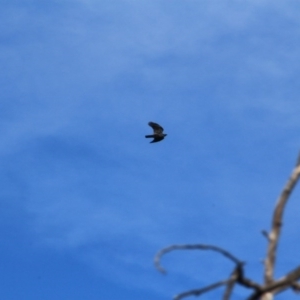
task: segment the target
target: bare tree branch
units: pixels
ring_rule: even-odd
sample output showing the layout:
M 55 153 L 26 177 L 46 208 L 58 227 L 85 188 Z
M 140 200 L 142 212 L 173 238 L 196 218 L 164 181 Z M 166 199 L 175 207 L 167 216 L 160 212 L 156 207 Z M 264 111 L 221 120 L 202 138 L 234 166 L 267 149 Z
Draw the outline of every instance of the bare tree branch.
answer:
M 253 289 L 257 291 L 260 291 L 262 287 L 257 283 L 249 279 L 244 276 L 244 270 L 243 265 L 238 265 L 237 267 L 238 275 L 237 282 L 241 285 L 247 288 Z
M 281 293 L 286 290 L 288 289 L 292 289 L 296 294 L 300 293 L 300 284 L 297 282 L 290 283 L 290 282 L 286 284 L 275 289 L 273 292 L 274 295 L 277 294 Z
M 237 266 L 232 273 L 228 281 L 227 287 L 226 287 L 224 295 L 223 300 L 229 300 L 233 291 L 235 285 L 239 277 L 239 266 Z
M 286 289 L 291 287 L 295 286 L 296 281 L 300 279 L 300 266 L 298 266 L 298 267 L 291 271 L 287 274 L 281 278 L 270 284 L 262 288 L 262 291 L 265 292 L 272 292 L 273 294 L 277 294 Z
M 279 279 L 267 285 L 261 287 L 261 289 L 253 293 L 248 299 L 249 300 L 255 300 L 264 295 L 264 294 L 268 294 L 268 293 L 273 295 L 282 292 L 282 291 L 292 287 L 296 291 L 296 287 L 300 287 L 298 283 L 296 281 L 300 279 L 300 266 L 299 266 L 293 270 L 286 275 Z
M 296 281 L 300 279 L 300 266 L 299 266 L 287 274 L 270 285 L 271 286 L 266 287 L 267 290 L 267 288 L 270 290 L 275 290 L 275 294 L 276 293 L 280 292 L 282 288 L 286 287 L 286 288 L 294 286 Z
M 276 252 L 280 235 L 282 223 L 282 219 L 285 206 L 289 197 L 299 178 L 300 174 L 300 157 L 298 157 L 297 164 L 293 171 L 280 196 L 276 204 L 273 216 L 271 233 L 269 235 L 269 241 L 266 260 L 265 261 L 265 284 L 267 285 L 272 283 L 274 279 L 274 270 L 276 258 Z
M 193 296 L 200 296 L 200 295 L 210 291 L 219 287 L 223 285 L 226 285 L 231 280 L 229 279 L 221 281 L 220 281 L 206 287 L 200 289 L 196 289 L 185 292 L 179 294 L 174 297 L 174 300 L 180 300 L 186 297 Z
M 249 279 L 244 276 L 244 263 L 238 259 L 229 252 L 217 246 L 201 244 L 196 244 L 172 245 L 161 250 L 157 253 L 154 259 L 154 263 L 157 269 L 162 273 L 166 273 L 165 269 L 161 266 L 161 259 L 164 254 L 176 250 L 209 250 L 217 252 L 230 260 L 236 265 L 233 272 L 227 280 L 220 281 L 203 288 L 191 290 L 177 295 L 174 299 L 179 300 L 191 296 L 199 296 L 214 289 L 224 285 L 226 286 L 223 297 L 223 300 L 229 300 L 236 284 L 252 289 L 253 293 L 246 300 L 272 300 L 275 295 L 282 292 L 287 289 L 292 288 L 296 293 L 300 293 L 300 265 L 286 274 L 286 275 L 274 281 L 274 271 L 276 259 L 276 253 L 280 236 L 283 216 L 287 202 L 292 192 L 300 177 L 300 155 L 299 153 L 296 166 L 293 170 L 276 203 L 273 215 L 270 233 L 264 230 L 261 233 L 267 238 L 268 244 L 267 254 L 264 263 L 265 267 L 264 274 L 264 285 L 261 285 Z
M 219 247 L 212 245 L 198 244 L 192 245 L 186 244 L 181 245 L 172 245 L 168 247 L 164 248 L 157 253 L 154 259 L 154 263 L 156 268 L 162 273 L 166 273 L 166 270 L 161 266 L 160 262 L 163 255 L 172 251 L 177 250 L 210 250 L 215 251 L 221 254 L 236 264 L 236 266 L 232 274 L 229 279 L 221 281 L 203 288 L 189 291 L 179 294 L 173 299 L 177 300 L 182 299 L 185 297 L 192 296 L 192 295 L 197 296 L 216 288 L 222 285 L 227 285 L 224 295 L 224 300 L 229 300 L 233 289 L 235 284 L 237 283 L 247 288 L 253 289 L 256 291 L 260 291 L 262 287 L 257 283 L 245 277 L 243 267 L 244 263 L 238 259 L 229 252 Z
M 230 277 L 226 280 L 221 281 L 200 289 L 195 289 L 185 292 L 179 294 L 174 297 L 174 300 L 178 300 L 191 296 L 199 296 L 203 294 L 219 287 L 223 285 L 227 285 L 227 286 L 224 293 L 223 300 L 229 300 L 231 296 L 235 284 L 239 284 L 247 288 L 249 288 L 253 289 L 258 292 L 257 294 L 261 295 L 261 293 L 262 287 L 258 284 L 244 277 L 244 275 L 243 264 L 241 263 L 236 266 Z
M 160 263 L 161 259 L 162 256 L 167 253 L 176 250 L 210 250 L 218 252 L 232 261 L 236 264 L 242 264 L 244 263 L 235 257 L 229 252 L 219 247 L 211 245 L 199 244 L 184 244 L 182 245 L 172 245 L 168 247 L 164 248 L 157 253 L 154 259 L 154 264 L 157 269 L 162 273 L 166 273 L 166 270 L 162 267 Z

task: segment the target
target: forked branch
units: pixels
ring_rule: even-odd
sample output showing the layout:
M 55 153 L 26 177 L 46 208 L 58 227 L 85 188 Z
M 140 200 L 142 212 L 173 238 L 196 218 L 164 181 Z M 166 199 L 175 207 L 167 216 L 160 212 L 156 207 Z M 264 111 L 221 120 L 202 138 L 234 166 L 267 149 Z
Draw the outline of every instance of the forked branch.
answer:
M 253 293 L 246 299 L 251 300 L 272 300 L 274 295 L 290 288 L 299 294 L 300 290 L 300 266 L 297 267 L 289 272 L 284 276 L 274 281 L 274 271 L 276 260 L 276 253 L 280 236 L 284 210 L 291 194 L 300 177 L 300 154 L 297 159 L 297 163 L 289 179 L 283 189 L 276 203 L 273 215 L 270 233 L 263 231 L 263 235 L 267 238 L 268 246 L 265 262 L 264 279 L 264 284 L 261 285 L 249 279 L 244 276 L 244 263 L 229 252 L 219 247 L 212 245 L 198 244 L 174 245 L 164 248 L 157 253 L 154 260 L 154 263 L 159 272 L 166 273 L 160 262 L 163 255 L 175 250 L 209 250 L 217 252 L 233 262 L 235 264 L 235 268 L 229 278 L 207 286 L 203 288 L 191 290 L 177 295 L 174 299 L 179 300 L 191 296 L 199 296 L 221 286 L 226 286 L 225 291 L 223 296 L 223 300 L 229 300 L 235 285 L 238 284 L 253 290 Z
M 253 289 L 256 291 L 260 291 L 262 287 L 257 283 L 249 279 L 244 276 L 244 268 L 243 270 L 244 263 L 229 252 L 219 247 L 213 245 L 199 244 L 185 244 L 183 245 L 172 245 L 163 249 L 159 251 L 155 257 L 154 262 L 156 268 L 162 273 L 166 273 L 166 270 L 162 267 L 160 262 L 163 255 L 172 251 L 177 250 L 209 250 L 217 252 L 224 256 L 230 260 L 236 265 L 234 270 L 229 278 L 225 280 L 220 281 L 200 289 L 196 289 L 184 292 L 174 297 L 174 300 L 179 300 L 191 296 L 199 296 L 218 287 L 227 285 L 224 295 L 223 300 L 229 300 L 233 289 L 235 284 L 237 283 L 247 288 Z

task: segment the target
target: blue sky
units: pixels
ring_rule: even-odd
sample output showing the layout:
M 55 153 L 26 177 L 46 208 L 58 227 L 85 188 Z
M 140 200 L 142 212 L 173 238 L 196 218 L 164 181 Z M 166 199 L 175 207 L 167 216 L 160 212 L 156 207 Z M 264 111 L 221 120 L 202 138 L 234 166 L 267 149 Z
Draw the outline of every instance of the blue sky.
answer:
M 214 244 L 225 248 L 247 263 L 246 274 L 259 282 L 262 278 L 262 263 L 266 250 L 266 242 L 259 231 L 269 229 L 271 214 L 275 202 L 294 165 L 300 146 L 299 92 L 300 52 L 300 3 L 296 1 L 247 0 L 243 1 L 115 0 L 67 0 L 53 1 L 21 0 L 1 1 L 0 13 L 0 80 L 1 90 L 0 113 L 1 206 L 0 227 L 2 237 L 1 298 L 8 300 L 39 299 L 45 300 L 128 299 L 160 300 L 169 299 L 178 292 L 203 286 L 227 277 L 233 267 L 228 261 L 211 253 L 177 252 L 164 257 L 163 264 L 169 271 L 167 277 L 160 274 L 153 268 L 153 256 L 160 248 L 176 243 L 199 243 Z M 276 272 L 279 277 L 299 263 L 299 192 L 297 188 L 287 207 Z M 152 132 L 147 121 L 160 122 L 169 136 L 161 143 L 151 144 L 143 136 Z M 244 299 L 248 291 L 236 289 L 233 299 Z M 220 290 L 206 295 L 205 299 L 219 299 Z M 277 299 L 297 299 L 289 291 Z

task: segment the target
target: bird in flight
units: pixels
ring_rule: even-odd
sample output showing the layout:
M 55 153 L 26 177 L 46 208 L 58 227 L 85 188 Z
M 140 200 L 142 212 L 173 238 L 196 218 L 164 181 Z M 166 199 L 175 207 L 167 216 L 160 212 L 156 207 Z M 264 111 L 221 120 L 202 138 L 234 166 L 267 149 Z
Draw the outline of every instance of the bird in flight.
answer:
M 158 142 L 164 139 L 165 136 L 167 136 L 167 134 L 164 134 L 163 131 L 164 129 L 158 124 L 153 122 L 149 122 L 148 124 L 153 130 L 153 134 L 151 135 L 147 135 L 144 137 L 149 138 L 153 138 L 153 140 L 149 143 L 153 143 Z

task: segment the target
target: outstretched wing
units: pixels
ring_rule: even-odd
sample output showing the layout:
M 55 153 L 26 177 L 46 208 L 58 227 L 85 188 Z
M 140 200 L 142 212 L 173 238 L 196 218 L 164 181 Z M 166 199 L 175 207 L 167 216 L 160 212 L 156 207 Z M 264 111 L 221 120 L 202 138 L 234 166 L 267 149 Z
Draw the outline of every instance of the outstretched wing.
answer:
M 163 133 L 163 129 L 164 130 L 159 124 L 153 122 L 149 122 L 148 124 L 151 128 L 152 127 L 153 130 L 155 134 L 159 134 Z

